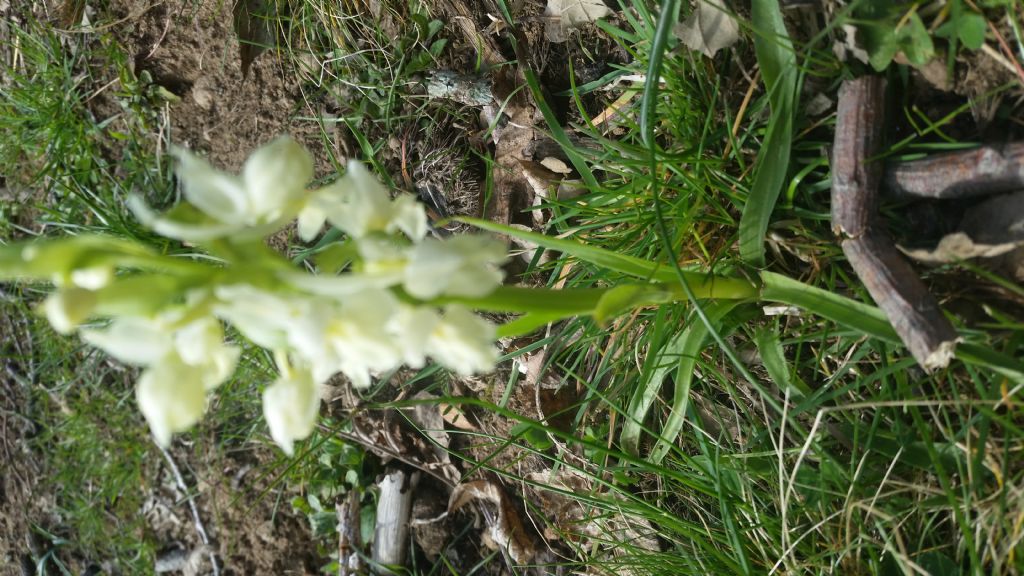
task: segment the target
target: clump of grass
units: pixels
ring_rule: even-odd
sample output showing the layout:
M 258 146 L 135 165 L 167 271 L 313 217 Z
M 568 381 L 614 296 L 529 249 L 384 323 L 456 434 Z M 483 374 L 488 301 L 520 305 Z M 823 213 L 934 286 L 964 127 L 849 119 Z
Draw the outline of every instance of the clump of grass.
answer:
M 5 70 L 9 82 L 0 90 L 0 161 L 9 187 L 32 190 L 33 209 L 39 213 L 31 231 L 36 234 L 50 226 L 72 233 L 90 229 L 148 239 L 148 235 L 128 216 L 122 201 L 132 189 L 169 191 L 169 181 L 156 158 L 154 98 L 159 96 L 134 74 L 121 47 L 109 35 L 62 35 L 49 26 L 31 18 L 20 28 L 12 28 L 18 47 L 19 60 Z M 96 118 L 88 102 L 101 97 L 113 100 L 123 111 L 108 118 Z M 93 76 L 101 71 L 116 73 L 115 78 Z
M 147 523 L 141 512 L 147 496 L 146 478 L 156 477 L 147 429 L 135 409 L 131 374 L 77 343 L 54 333 L 43 318 L 38 318 L 28 305 L 39 296 L 26 290 L 20 292 L 21 300 L 0 300 L 0 313 L 8 318 L 26 318 L 26 331 L 12 336 L 19 338 L 18 346 L 4 344 L 3 351 L 18 377 L 32 379 L 24 383 L 30 395 L 23 414 L 37 424 L 38 434 L 30 439 L 33 451 L 46 456 L 42 465 L 47 475 L 36 479 L 35 494 L 53 496 L 54 509 L 46 510 L 48 517 L 58 519 L 59 525 L 38 525 L 38 533 L 46 535 L 50 559 L 37 558 L 45 568 L 53 568 L 60 562 L 85 565 L 109 562 L 129 574 L 151 569 L 156 545 L 147 534 Z
M 1020 569 L 1014 498 L 1024 471 L 1006 458 L 1022 446 L 1014 394 L 1019 383 L 993 363 L 976 359 L 934 376 L 924 375 L 882 331 L 821 319 L 815 312 L 837 319 L 843 312 L 825 309 L 825 300 L 808 299 L 802 316 L 765 317 L 758 306 L 702 303 L 710 326 L 688 304 L 642 311 L 602 329 L 586 321 L 570 322 L 538 345 L 569 341 L 550 361 L 566 384 L 585 391 L 575 411 L 577 427 L 601 431 L 601 444 L 536 423 L 543 431 L 592 456 L 584 472 L 611 482 L 613 491 L 643 504 L 627 510 L 658 526 L 667 558 L 639 549 L 631 556 L 645 573 L 673 573 L 679 569 L 715 573 L 814 572 L 1013 573 Z M 642 126 L 624 115 L 625 136 L 612 140 L 589 128 L 584 109 L 578 127 L 602 147 L 574 151 L 603 172 L 600 186 L 569 202 L 550 202 L 553 228 L 597 246 L 663 263 L 672 252 L 685 269 L 743 270 L 735 247 L 741 209 L 749 199 L 750 171 L 770 123 L 794 122 L 793 166 L 783 174 L 780 204 L 768 229 L 775 258 L 768 266 L 827 290 L 869 301 L 832 244 L 821 194 L 828 189 L 827 120 L 805 118 L 791 106 L 777 106 L 770 91 L 753 90 L 749 102 L 727 83 L 737 61 L 718 59 L 712 64 L 679 51 L 664 52 L 661 95 L 651 109 L 656 147 L 643 145 Z M 638 72 L 654 46 L 655 16 L 634 4 L 629 31 L 603 27 L 639 56 Z M 537 269 L 554 281 L 567 278 L 567 287 L 616 282 L 616 277 L 565 256 Z M 1009 315 L 994 309 L 992 331 L 969 331 L 979 344 L 1018 358 L 1023 351 Z M 845 71 L 817 45 L 797 46 L 797 65 L 835 83 Z M 554 466 L 579 464 L 546 451 Z M 654 194 L 658 195 L 666 228 L 658 227 Z M 494 470 L 520 482 L 511 470 Z M 741 62 L 752 56 L 737 46 Z

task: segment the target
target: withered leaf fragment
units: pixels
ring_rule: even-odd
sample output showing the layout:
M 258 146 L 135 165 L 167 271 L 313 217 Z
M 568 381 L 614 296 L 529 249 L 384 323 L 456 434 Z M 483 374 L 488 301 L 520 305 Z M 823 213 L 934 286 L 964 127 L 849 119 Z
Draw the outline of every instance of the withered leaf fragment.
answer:
M 513 504 L 499 484 L 485 480 L 477 480 L 458 485 L 453 491 L 449 499 L 448 512 L 452 514 L 470 502 L 478 499 L 497 506 L 498 517 L 490 527 L 489 537 L 493 544 L 507 550 L 512 560 L 519 564 L 529 563 L 537 553 L 537 548 L 533 537 L 527 533 L 526 528 Z

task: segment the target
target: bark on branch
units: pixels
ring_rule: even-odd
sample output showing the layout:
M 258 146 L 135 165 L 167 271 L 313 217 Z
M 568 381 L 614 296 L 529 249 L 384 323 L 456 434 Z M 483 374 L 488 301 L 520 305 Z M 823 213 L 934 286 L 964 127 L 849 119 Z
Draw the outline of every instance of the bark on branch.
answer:
M 882 136 L 885 80 L 877 77 L 864 77 L 847 82 L 840 88 L 832 163 L 832 208 L 833 230 L 840 237 L 843 250 L 855 271 L 918 363 L 927 371 L 947 366 L 958 338 L 956 332 L 913 269 L 896 249 L 883 226 L 878 224 L 876 208 L 883 171 L 881 163 L 873 159 L 880 151 Z
M 890 164 L 886 166 L 883 183 L 886 191 L 896 195 L 941 199 L 962 198 L 1010 192 L 1024 188 L 1024 143 L 1017 142 L 1000 147 L 986 146 L 974 149 L 933 155 L 924 159 Z

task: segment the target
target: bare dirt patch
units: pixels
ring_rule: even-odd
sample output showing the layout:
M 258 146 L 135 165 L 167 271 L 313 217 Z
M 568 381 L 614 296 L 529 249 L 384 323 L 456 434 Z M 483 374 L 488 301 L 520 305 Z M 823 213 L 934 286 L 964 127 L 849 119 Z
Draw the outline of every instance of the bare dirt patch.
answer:
M 205 152 L 214 164 L 236 170 L 255 146 L 283 133 L 289 133 L 301 140 L 314 138 L 317 130 L 314 123 L 297 119 L 304 107 L 299 80 L 291 67 L 284 65 L 273 51 L 265 53 L 253 62 L 247 77 L 243 77 L 238 41 L 235 35 L 230 2 L 192 2 L 178 1 L 154 4 L 137 0 L 114 0 L 108 10 L 109 18 L 119 22 L 116 34 L 130 56 L 136 76 L 148 72 L 153 82 L 181 99 L 167 105 L 168 135 L 173 143 Z

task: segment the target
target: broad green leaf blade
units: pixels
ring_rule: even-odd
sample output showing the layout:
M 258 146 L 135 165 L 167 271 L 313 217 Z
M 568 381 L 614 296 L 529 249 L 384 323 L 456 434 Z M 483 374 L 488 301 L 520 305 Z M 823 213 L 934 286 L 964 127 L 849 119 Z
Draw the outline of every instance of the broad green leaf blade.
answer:
M 957 27 L 957 34 L 964 46 L 972 50 L 978 50 L 984 45 L 987 28 L 987 24 L 985 18 L 979 14 L 972 12 L 966 12 L 961 15 Z
M 659 464 L 671 449 L 684 424 L 696 360 L 701 351 L 707 346 L 710 333 L 708 325 L 693 316 L 681 336 L 679 359 L 675 376 L 675 387 L 670 414 L 658 437 L 657 442 L 648 459 L 652 463 Z M 704 310 L 711 325 L 716 331 L 722 328 L 722 319 L 740 303 L 731 301 L 705 304 Z M 642 418 L 634 419 L 630 418 L 629 423 L 642 423 Z
M 739 228 L 740 255 L 748 263 L 759 266 L 764 264 L 764 239 L 775 204 L 784 184 L 789 163 L 798 74 L 794 49 L 785 27 L 778 0 L 752 0 L 752 22 L 756 25 L 754 43 L 758 62 L 762 72 L 771 106 L 771 116 L 755 169 L 753 183 L 742 213 Z
M 895 344 L 901 343 L 882 311 L 875 307 L 805 284 L 782 275 L 765 271 L 760 276 L 763 284 L 761 295 L 763 300 L 788 304 L 829 319 L 873 337 Z
M 634 455 L 639 455 L 639 441 L 643 427 L 643 423 L 650 409 L 662 388 L 664 380 L 671 372 L 676 369 L 684 352 L 687 341 L 688 332 L 684 330 L 671 339 L 658 351 L 653 363 L 654 368 L 635 388 L 626 409 L 626 419 L 620 434 L 620 445 L 623 450 Z

